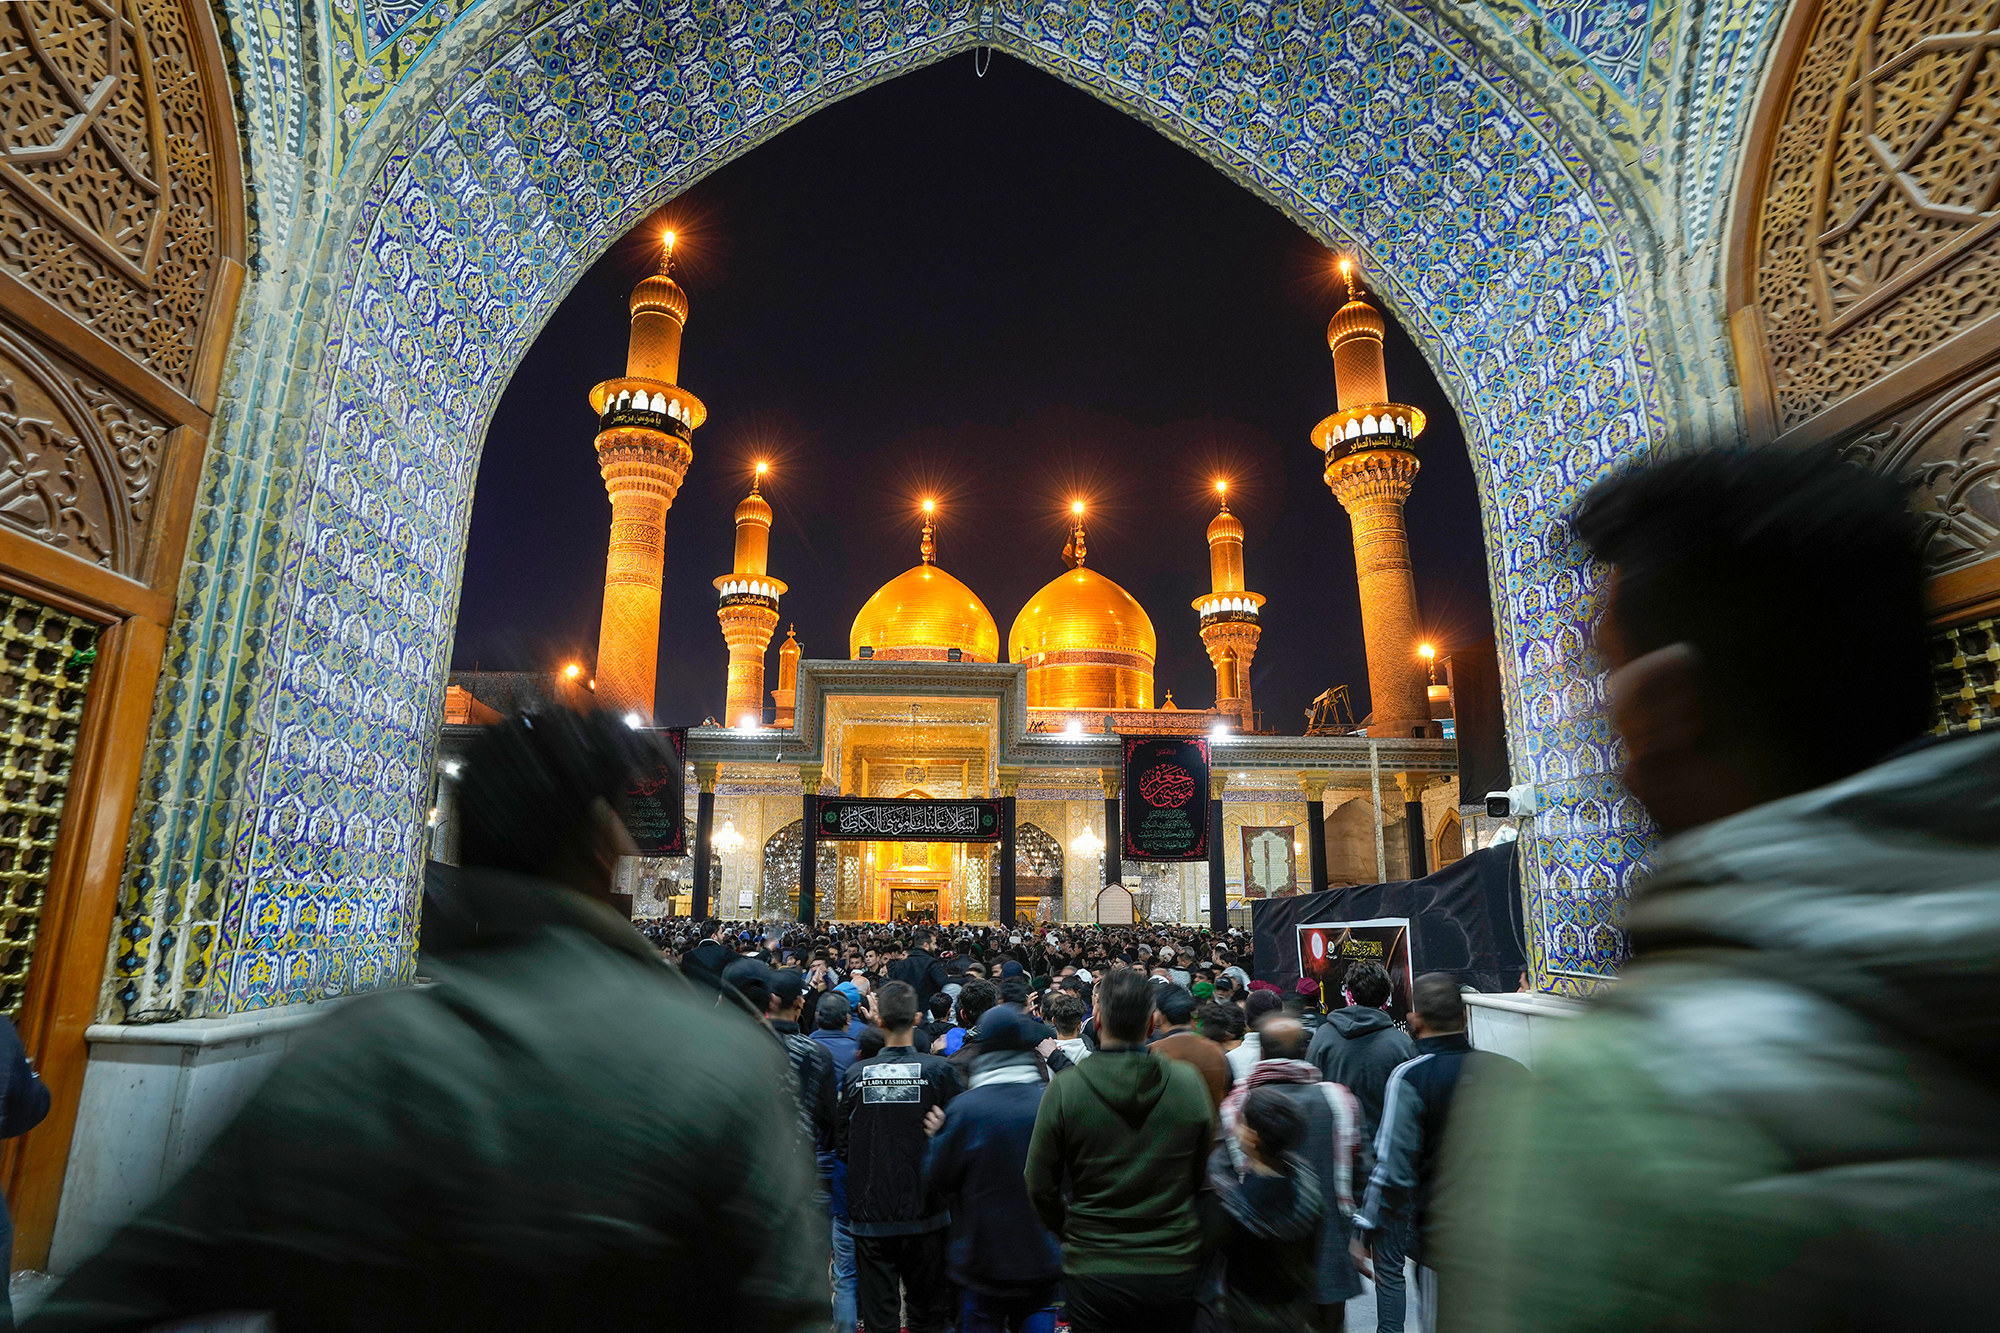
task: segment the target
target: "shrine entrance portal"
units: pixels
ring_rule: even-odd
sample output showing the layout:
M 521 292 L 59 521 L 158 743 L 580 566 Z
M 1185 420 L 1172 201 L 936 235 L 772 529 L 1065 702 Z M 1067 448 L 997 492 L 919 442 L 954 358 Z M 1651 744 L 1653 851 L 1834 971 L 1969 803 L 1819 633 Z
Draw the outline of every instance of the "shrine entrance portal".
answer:
M 824 841 L 864 844 L 857 919 L 919 924 L 1013 919 L 1015 816 L 1013 799 L 876 799 L 807 795 L 806 850 L 800 861 L 802 868 L 815 865 L 816 843 Z M 973 857 L 985 862 L 987 849 L 997 845 L 999 853 L 998 892 Z M 816 884 L 807 882 L 799 895 L 803 920 L 811 920 L 809 904 L 817 904 Z

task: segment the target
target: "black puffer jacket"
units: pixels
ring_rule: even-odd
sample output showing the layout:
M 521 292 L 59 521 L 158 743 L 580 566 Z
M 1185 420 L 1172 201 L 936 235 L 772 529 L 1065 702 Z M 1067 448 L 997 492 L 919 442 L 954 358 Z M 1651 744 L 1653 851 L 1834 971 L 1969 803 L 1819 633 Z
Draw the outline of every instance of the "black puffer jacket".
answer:
M 847 1163 L 846 1193 L 851 1232 L 857 1236 L 913 1235 L 942 1228 L 950 1221 L 945 1205 L 925 1181 L 923 1168 L 928 1142 L 922 1123 L 930 1108 L 946 1106 L 964 1087 L 959 1072 L 949 1061 L 903 1046 L 884 1048 L 878 1055 L 851 1065 L 843 1081 L 836 1121 L 836 1149 Z
M 1448 1193 L 1438 1199 L 1440 1307 L 1448 1329 L 1498 1333 L 1581 1333 L 1615 1324 L 1630 1329 L 1795 1331 L 1988 1327 L 2000 1239 L 2000 737 L 1973 737 L 1921 749 L 1829 786 L 1718 821 L 1665 842 L 1628 918 L 1633 959 L 1614 988 L 1535 1047 L 1534 1078 L 1521 1088 L 1471 1084 L 1459 1093 L 1446 1149 Z

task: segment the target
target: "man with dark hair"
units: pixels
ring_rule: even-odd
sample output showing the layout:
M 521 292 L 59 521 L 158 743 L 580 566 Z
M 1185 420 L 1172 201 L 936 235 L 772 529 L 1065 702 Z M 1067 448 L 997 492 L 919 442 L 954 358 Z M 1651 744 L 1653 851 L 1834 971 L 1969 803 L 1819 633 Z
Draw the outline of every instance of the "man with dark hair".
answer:
M 1665 834 L 1625 918 L 1630 960 L 1617 984 L 1537 1052 L 1534 1080 L 1494 1097 L 1468 1085 L 1449 1155 L 1459 1179 L 1438 1203 L 1443 1315 L 1451 1326 L 1501 1333 L 1623 1327 L 1696 1329 L 1967 1328 L 1984 1322 L 2000 1240 L 2000 738 L 1983 734 L 1915 746 L 1931 719 L 1920 531 L 1900 482 L 1847 464 L 1830 451 L 1712 449 L 1673 455 L 1593 488 L 1573 522 L 1577 538 L 1610 568 L 1597 635 L 1629 786 Z M 1773 648 L 1808 643 L 1810 670 L 1778 669 Z
M 1193 1022 L 1196 1007 L 1192 992 L 1184 986 L 1170 984 L 1157 987 L 1151 1046 L 1155 1054 L 1191 1065 L 1202 1077 L 1213 1106 L 1219 1107 L 1230 1089 L 1232 1080 L 1228 1062 L 1219 1045 L 1194 1031 Z
M 461 785 L 463 934 L 428 941 L 434 985 L 366 994 L 314 1020 L 179 1184 L 67 1278 L 36 1318 L 49 1329 L 132 1329 L 202 1322 L 214 1312 L 264 1311 L 275 1328 L 555 1329 L 573 1327 L 581 1310 L 609 1329 L 658 1325 L 664 1291 L 688 1327 L 822 1330 L 828 1321 L 826 1240 L 790 1100 L 771 1095 L 786 1079 L 785 1054 L 733 1000 L 693 987 L 610 905 L 616 863 L 634 848 L 618 811 L 632 780 L 663 762 L 657 741 L 608 716 L 547 713 L 486 727 L 472 746 Z
M 723 941 L 728 932 L 726 923 L 715 919 L 707 923 L 704 938 L 681 958 L 681 968 L 687 976 L 712 988 L 720 987 L 723 972 L 739 958 L 736 951 Z
M 1120 1333 L 1133 1328 L 1155 1333 L 1185 1333 L 1192 1327 L 1202 1243 L 1194 1206 L 1213 1139 L 1213 1111 L 1205 1086 L 1193 1067 L 1152 1054 L 1145 1044 L 1152 1013 L 1154 987 L 1140 971 L 1119 969 L 1097 985 L 1098 1052 L 1054 1077 L 1041 1103 L 1029 1152 L 1027 1186 L 1038 1215 L 1063 1242 L 1067 1315 L 1075 1333 Z
M 966 1034 L 950 1058 L 959 1071 L 961 1081 L 969 1081 L 972 1060 L 978 1054 L 977 1025 L 986 1013 L 1001 1003 L 1000 989 L 989 981 L 977 980 L 968 982 L 961 988 L 957 1004 L 957 1019 Z
M 943 991 L 948 979 L 946 968 L 935 956 L 936 931 L 928 927 L 920 927 L 914 932 L 911 945 L 906 954 L 889 967 L 888 974 L 891 979 L 904 981 L 916 990 L 921 1004 L 927 1005 L 931 996 Z
M 876 1011 L 885 1040 L 879 1053 L 857 1061 L 845 1075 L 836 1127 L 837 1149 L 847 1164 L 846 1187 L 849 1228 L 855 1240 L 860 1320 L 870 1332 L 904 1328 L 899 1311 L 906 1298 L 910 1333 L 943 1333 L 953 1325 L 953 1296 L 945 1271 L 948 1210 L 923 1178 L 927 1114 L 948 1104 L 964 1085 L 949 1061 L 913 1050 L 912 1037 L 919 1008 L 915 990 L 905 982 L 889 981 L 877 992 Z
M 1296 1105 L 1273 1089 L 1261 1087 L 1248 1092 L 1227 1143 L 1216 1148 L 1208 1168 L 1208 1181 L 1216 1199 L 1218 1275 L 1214 1295 L 1216 1324 L 1232 1333 L 1297 1333 L 1311 1326 L 1314 1312 L 1315 1266 L 1326 1207 L 1319 1178 L 1300 1154 L 1308 1128 Z
M 1385 1107 L 1373 1154 L 1375 1161 L 1364 1204 L 1353 1220 L 1356 1261 L 1379 1280 L 1377 1250 L 1382 1250 L 1381 1262 L 1403 1263 L 1405 1246 L 1381 1247 L 1382 1236 L 1408 1237 L 1407 1254 L 1417 1265 L 1416 1325 L 1421 1333 L 1432 1333 L 1436 1326 L 1436 1239 L 1431 1230 L 1433 1198 L 1440 1192 L 1440 1152 L 1448 1130 L 1455 1095 L 1462 1083 L 1503 1078 L 1525 1072 L 1508 1057 L 1473 1050 L 1466 1035 L 1466 1008 L 1455 977 L 1444 973 L 1426 973 L 1412 987 L 1411 1029 L 1417 1036 L 1418 1056 L 1393 1071 L 1385 1093 Z
M 1331 1013 L 1310 1042 L 1308 1057 L 1327 1082 L 1345 1086 L 1356 1100 L 1361 1138 L 1358 1166 L 1364 1180 L 1374 1168 L 1373 1150 L 1389 1078 L 1395 1069 L 1418 1053 L 1408 1033 L 1394 1024 L 1385 1009 L 1392 996 L 1392 982 L 1383 964 L 1371 960 L 1349 966 L 1344 984 L 1347 1006 Z M 1405 1272 L 1401 1247 L 1407 1242 L 1406 1230 L 1400 1222 L 1384 1229 L 1374 1239 L 1378 1333 L 1402 1333 L 1405 1309 Z
M 816 1027 L 809 1038 L 829 1053 L 836 1096 L 834 1117 L 836 1149 L 825 1166 L 831 1227 L 833 1282 L 833 1333 L 853 1333 L 858 1320 L 856 1259 L 846 1200 L 846 1163 L 837 1149 L 841 1116 L 838 1094 L 847 1072 L 859 1056 L 859 1042 L 849 1031 L 851 1010 L 846 997 L 834 990 L 823 994 L 816 1011 Z

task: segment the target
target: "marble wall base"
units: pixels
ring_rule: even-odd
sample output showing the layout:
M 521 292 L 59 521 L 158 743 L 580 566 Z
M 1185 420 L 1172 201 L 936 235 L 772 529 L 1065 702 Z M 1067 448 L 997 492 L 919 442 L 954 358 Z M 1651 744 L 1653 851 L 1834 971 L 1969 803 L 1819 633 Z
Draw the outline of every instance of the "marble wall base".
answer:
M 1559 1030 L 1560 1025 L 1585 1010 L 1585 1006 L 1574 1000 L 1547 994 L 1468 994 L 1464 997 L 1468 1007 L 1470 1036 L 1474 1048 L 1505 1055 L 1532 1069 L 1538 1043 L 1546 1042 Z
M 305 1026 L 343 1001 L 332 1000 L 215 1019 L 198 1019 L 144 1026 L 94 1025 L 85 1031 L 90 1053 L 50 1256 L 50 1271 L 68 1273 L 171 1184 L 233 1117 Z

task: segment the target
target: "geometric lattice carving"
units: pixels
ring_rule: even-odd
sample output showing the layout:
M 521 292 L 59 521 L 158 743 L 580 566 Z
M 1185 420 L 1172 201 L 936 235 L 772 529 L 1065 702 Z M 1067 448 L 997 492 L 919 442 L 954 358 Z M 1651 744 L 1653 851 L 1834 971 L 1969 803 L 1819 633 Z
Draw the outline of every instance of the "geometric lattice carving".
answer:
M 1908 478 L 1913 484 L 1917 512 L 1924 525 L 1927 561 L 1935 573 L 1954 569 L 2000 554 L 2000 373 L 1966 386 L 1955 386 L 1869 427 L 1845 446 L 1847 453 L 1865 465 Z
M 179 389 L 191 388 L 217 254 L 217 127 L 210 125 L 194 30 L 179 0 L 27 0 L 0 5 L 0 265 Z
M 1951 628 L 1932 640 L 1932 658 L 1938 713 L 1935 730 L 1939 734 L 1969 732 L 2000 726 L 2000 620 L 1987 619 Z
M 27 984 L 65 802 L 88 683 L 95 663 L 99 626 L 15 595 L 0 592 L 0 1012 L 17 1019 Z
M 1820 8 L 1782 107 L 1760 191 L 1754 297 L 1763 314 L 1764 346 L 1777 429 L 1782 434 L 1867 389 L 1903 365 L 2000 313 L 2000 39 L 2000 8 L 1987 0 L 1829 0 Z
M 138 575 L 168 434 L 166 426 L 95 382 L 57 364 L 34 347 L 0 330 L 0 523 L 122 574 Z

